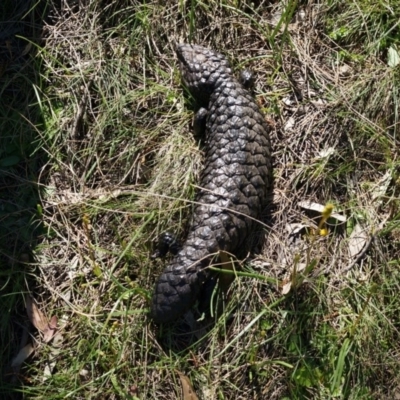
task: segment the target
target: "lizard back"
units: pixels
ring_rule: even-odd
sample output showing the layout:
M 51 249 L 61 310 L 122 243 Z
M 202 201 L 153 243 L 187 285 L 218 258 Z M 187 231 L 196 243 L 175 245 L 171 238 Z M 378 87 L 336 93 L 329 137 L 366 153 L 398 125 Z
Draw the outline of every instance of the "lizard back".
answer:
M 181 249 L 159 278 L 156 285 L 151 307 L 151 315 L 156 322 L 168 322 L 174 320 L 190 308 L 197 299 L 202 287 L 210 275 L 207 268 L 213 255 L 221 250 L 235 254 L 239 253 L 265 205 L 268 191 L 272 181 L 269 129 L 264 117 L 253 97 L 234 76 L 227 60 L 223 55 L 201 46 L 186 44 L 177 45 L 177 51 L 183 83 L 199 103 L 207 106 L 205 149 L 205 164 L 201 177 L 188 236 Z

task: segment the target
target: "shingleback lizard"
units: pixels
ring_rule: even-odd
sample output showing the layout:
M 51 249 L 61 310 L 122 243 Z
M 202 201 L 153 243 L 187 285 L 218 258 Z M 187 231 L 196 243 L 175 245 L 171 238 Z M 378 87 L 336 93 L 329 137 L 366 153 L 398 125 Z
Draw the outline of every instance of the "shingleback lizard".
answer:
M 259 107 L 249 91 L 235 78 L 225 56 L 202 46 L 187 44 L 179 44 L 176 50 L 183 82 L 196 101 L 207 109 L 205 128 L 205 163 L 201 178 L 187 238 L 178 252 L 157 281 L 151 307 L 151 315 L 155 322 L 169 322 L 174 320 L 185 312 L 195 303 L 204 284 L 210 277 L 209 265 L 212 257 L 220 250 L 235 254 L 239 252 L 266 204 L 266 198 L 272 179 L 269 128 Z

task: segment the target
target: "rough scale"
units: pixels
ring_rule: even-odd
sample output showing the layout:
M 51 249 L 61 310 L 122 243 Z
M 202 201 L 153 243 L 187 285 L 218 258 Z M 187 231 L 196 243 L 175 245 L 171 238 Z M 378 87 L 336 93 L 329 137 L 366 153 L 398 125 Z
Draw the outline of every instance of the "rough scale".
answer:
M 207 268 L 213 255 L 221 250 L 235 254 L 239 253 L 265 205 L 267 194 L 272 180 L 269 129 L 259 108 L 253 97 L 234 76 L 227 60 L 223 55 L 198 45 L 179 44 L 177 51 L 183 83 L 189 90 L 198 103 L 207 108 L 205 135 L 205 164 L 199 185 L 202 189 L 198 192 L 196 200 L 199 204 L 195 205 L 187 239 L 179 251 L 157 281 L 151 307 L 151 316 L 157 322 L 169 322 L 174 320 L 185 312 L 195 303 L 204 284 L 211 275 Z

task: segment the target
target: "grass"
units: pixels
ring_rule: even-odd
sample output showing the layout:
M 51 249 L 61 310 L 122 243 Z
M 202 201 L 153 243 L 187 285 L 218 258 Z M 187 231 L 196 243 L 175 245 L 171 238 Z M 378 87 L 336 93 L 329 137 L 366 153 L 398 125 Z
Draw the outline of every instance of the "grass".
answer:
M 399 225 L 398 96 L 400 80 L 396 59 L 399 43 L 396 7 L 365 0 L 353 2 L 274 2 L 269 5 L 236 1 L 174 3 L 110 1 L 65 2 L 61 5 L 47 0 L 26 9 L 2 5 L 7 20 L 19 21 L 17 34 L 12 30 L 0 42 L 2 60 L 8 60 L 0 77 L 1 103 L 1 146 L 0 161 L 2 233 L 1 299 L 6 311 L 1 318 L 3 398 L 19 395 L 23 398 L 164 399 L 184 398 L 188 378 L 199 399 L 372 399 L 395 398 L 400 391 L 399 360 Z M 169 229 L 184 238 L 202 167 L 201 139 L 192 134 L 193 102 L 182 89 L 172 43 L 190 39 L 225 52 L 236 70 L 249 66 L 256 74 L 256 97 L 270 124 L 274 158 L 274 197 L 259 229 L 250 239 L 254 244 L 252 253 L 224 275 L 235 274 L 223 312 L 197 322 L 197 313 L 190 313 L 170 326 L 156 327 L 146 315 L 155 280 L 168 261 L 149 259 L 159 234 Z M 50 343 L 29 323 L 24 308 L 26 292 L 32 295 L 47 319 L 57 316 L 58 333 Z M 334 211 L 345 217 L 344 222 L 331 216 L 321 224 L 321 212 L 304 206 L 305 201 L 334 205 Z M 12 358 L 29 342 L 36 348 L 20 369 L 10 368 Z

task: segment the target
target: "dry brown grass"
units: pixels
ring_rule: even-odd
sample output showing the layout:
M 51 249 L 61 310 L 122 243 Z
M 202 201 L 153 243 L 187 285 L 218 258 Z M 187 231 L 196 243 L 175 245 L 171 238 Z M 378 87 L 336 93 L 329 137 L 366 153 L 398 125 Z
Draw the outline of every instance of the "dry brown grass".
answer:
M 43 86 L 38 94 L 46 123 L 40 139 L 50 159 L 41 172 L 43 222 L 46 232 L 35 252 L 36 287 L 29 287 L 48 316 L 58 315 L 61 335 L 56 357 L 53 346 L 39 342 L 29 372 L 31 386 L 23 386 L 27 398 L 139 398 L 176 399 L 181 394 L 178 370 L 189 377 L 200 399 L 318 398 L 388 398 L 398 393 L 398 300 L 394 298 L 398 288 L 398 185 L 397 98 L 399 83 L 396 70 L 387 66 L 378 56 L 329 38 L 328 23 L 333 16 L 326 5 L 311 1 L 307 5 L 255 2 L 253 6 L 228 2 L 204 4 L 195 2 L 161 5 L 156 2 L 64 2 L 58 7 L 50 1 L 52 18 L 44 30 L 45 43 L 37 56 L 43 61 Z M 201 149 L 191 133 L 191 110 L 180 86 L 172 43 L 189 40 L 216 48 L 228 55 L 235 67 L 251 67 L 256 75 L 256 96 L 271 126 L 275 175 L 273 199 L 257 234 L 253 253 L 240 263 L 243 274 L 233 282 L 226 311 L 221 318 L 197 322 L 191 313 L 172 327 L 157 327 L 147 318 L 147 302 L 164 261 L 150 261 L 149 254 L 159 233 L 169 229 L 183 236 L 202 165 Z M 326 237 L 319 233 L 321 213 L 300 206 L 306 201 L 324 205 L 331 202 L 346 221 L 329 218 Z M 44 380 L 45 365 L 54 358 L 55 364 Z M 352 232 L 361 227 L 357 242 Z

